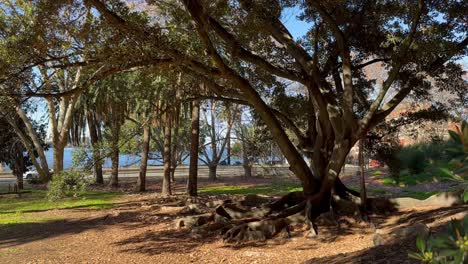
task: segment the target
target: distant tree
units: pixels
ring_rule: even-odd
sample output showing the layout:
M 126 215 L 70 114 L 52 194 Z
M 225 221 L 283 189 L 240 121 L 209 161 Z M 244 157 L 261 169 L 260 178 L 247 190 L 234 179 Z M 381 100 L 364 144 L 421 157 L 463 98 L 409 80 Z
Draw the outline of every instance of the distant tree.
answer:
M 26 131 L 26 128 L 19 117 L 14 112 L 0 114 L 0 163 L 5 163 L 9 166 L 17 180 L 18 189 L 23 189 L 23 173 L 27 171 L 29 166 L 33 165 L 33 161 L 36 162 L 37 152 L 29 152 L 19 135 L 15 130 Z M 45 132 L 42 127 L 40 135 L 45 136 Z M 15 124 L 16 128 L 11 127 L 12 122 L 16 122 Z M 36 127 L 37 130 L 41 130 L 41 127 Z M 8 119 L 5 115 L 9 115 Z
M 201 143 L 202 141 L 201 151 L 202 157 L 199 159 L 208 166 L 209 172 L 209 180 L 214 181 L 217 179 L 216 170 L 217 172 L 217 167 L 226 156 L 225 155 L 226 146 L 228 142 L 227 138 L 231 131 L 234 123 L 238 116 L 238 112 L 236 106 L 230 105 L 222 105 L 222 103 L 211 100 L 206 100 L 202 107 L 201 132 Z M 225 116 L 225 121 L 221 118 Z

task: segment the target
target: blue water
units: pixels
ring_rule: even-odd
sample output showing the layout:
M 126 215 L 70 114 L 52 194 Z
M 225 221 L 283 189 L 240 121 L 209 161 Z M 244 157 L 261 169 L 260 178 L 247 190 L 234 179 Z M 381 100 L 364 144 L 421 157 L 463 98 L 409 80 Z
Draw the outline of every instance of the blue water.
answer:
M 122 167 L 135 166 L 139 166 L 140 162 L 140 158 L 138 155 L 128 154 L 119 154 L 119 166 Z M 70 147 L 66 147 L 64 150 L 64 169 L 68 169 L 72 167 L 72 163 L 73 153 L 76 148 Z M 49 148 L 45 153 L 47 161 L 49 168 L 53 168 L 53 148 Z M 148 160 L 148 164 L 153 166 L 162 165 L 162 162 L 159 160 Z M 104 161 L 103 166 L 105 168 L 111 168 L 111 159 L 107 157 Z M 189 161 L 188 156 L 183 162 L 184 165 L 188 165 Z M 234 163 L 239 160 L 231 157 L 231 162 Z M 92 157 L 91 152 L 92 151 L 88 151 L 89 157 Z M 200 160 L 198 165 L 205 165 Z M 7 167 L 9 166 L 4 166 L 7 171 L 11 170 Z

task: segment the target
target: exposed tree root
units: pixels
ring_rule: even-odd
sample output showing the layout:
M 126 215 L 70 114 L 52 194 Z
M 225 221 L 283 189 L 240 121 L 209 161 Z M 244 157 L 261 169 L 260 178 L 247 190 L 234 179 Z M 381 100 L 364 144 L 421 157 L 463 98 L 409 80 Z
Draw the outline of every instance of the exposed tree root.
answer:
M 318 233 L 317 219 L 322 219 L 321 223 L 339 226 L 335 215 L 342 216 L 362 217 L 359 194 L 346 188 L 342 183 L 337 183 L 338 191 L 324 195 L 318 199 L 313 200 L 305 196 L 303 192 L 292 192 L 271 203 L 268 198 L 252 195 L 246 196 L 245 200 L 236 202 L 231 200 L 222 201 L 212 213 L 190 216 L 178 219 L 176 223 L 178 228 L 188 228 L 201 236 L 214 232 L 223 235 L 223 240 L 228 243 L 255 240 L 264 240 L 272 238 L 283 232 L 286 236 L 290 237 L 290 226 L 294 224 L 307 224 L 308 228 L 307 237 L 315 237 Z M 430 197 L 424 201 L 408 198 L 385 199 L 368 197 L 365 213 L 385 214 L 396 211 L 400 208 L 406 208 L 412 205 L 422 205 L 449 206 L 456 202 L 453 195 L 447 194 Z

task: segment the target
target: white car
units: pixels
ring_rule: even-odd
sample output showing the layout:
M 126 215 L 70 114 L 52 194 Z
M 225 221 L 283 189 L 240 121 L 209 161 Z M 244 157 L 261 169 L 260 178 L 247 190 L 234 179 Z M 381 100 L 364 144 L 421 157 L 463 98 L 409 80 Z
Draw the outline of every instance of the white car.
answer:
M 28 180 L 39 179 L 39 175 L 37 171 L 28 171 L 24 173 L 23 174 L 23 179 Z

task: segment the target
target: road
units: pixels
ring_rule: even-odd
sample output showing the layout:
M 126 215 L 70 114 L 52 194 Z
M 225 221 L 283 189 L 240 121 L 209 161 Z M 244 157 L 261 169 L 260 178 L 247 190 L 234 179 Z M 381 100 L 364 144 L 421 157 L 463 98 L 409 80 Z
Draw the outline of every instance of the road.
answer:
M 288 166 L 271 166 L 267 167 L 253 166 L 253 175 L 282 175 L 291 173 Z M 240 176 L 244 175 L 243 166 L 218 166 L 217 174 L 219 178 L 227 177 Z M 126 167 L 119 169 L 119 178 L 124 179 L 129 179 L 138 177 L 139 167 Z M 16 181 L 16 180 L 11 173 L 4 173 L 3 171 L 0 175 L 0 189 L 8 188 L 8 184 L 13 185 Z M 147 177 L 152 178 L 163 177 L 163 166 L 149 166 L 147 173 Z M 189 166 L 180 166 L 176 169 L 175 178 L 186 178 L 188 175 Z M 208 178 L 208 166 L 199 166 L 198 176 L 202 178 Z M 346 165 L 344 173 L 349 174 L 355 174 L 359 167 L 352 165 Z M 109 178 L 111 169 L 107 168 L 103 170 L 104 178 Z
M 253 166 L 253 174 L 277 175 L 290 173 L 288 166 L 273 166 L 267 167 Z M 220 165 L 217 170 L 217 174 L 220 178 L 224 177 L 241 176 L 245 174 L 242 166 L 224 166 Z M 119 178 L 134 178 L 138 177 L 139 171 L 139 167 L 127 167 L 119 169 Z M 8 183 L 12 185 L 16 182 L 16 178 L 10 173 L 0 173 L 0 187 L 4 186 L 8 187 Z M 163 177 L 163 166 L 149 166 L 147 172 L 147 177 L 153 178 L 158 177 Z M 175 177 L 178 178 L 185 178 L 188 176 L 189 166 L 180 166 L 176 168 Z M 208 166 L 199 166 L 198 172 L 198 176 L 208 178 Z M 104 177 L 107 178 L 110 176 L 110 168 L 103 169 Z

